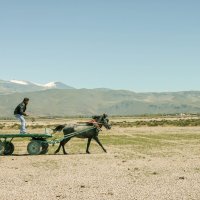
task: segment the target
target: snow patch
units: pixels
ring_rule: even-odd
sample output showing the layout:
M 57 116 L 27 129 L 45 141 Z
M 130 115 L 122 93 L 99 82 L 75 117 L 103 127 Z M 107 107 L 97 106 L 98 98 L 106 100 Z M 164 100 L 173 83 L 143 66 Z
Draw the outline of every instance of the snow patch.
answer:
M 52 82 L 45 84 L 44 87 L 52 88 L 56 88 L 56 86 L 57 86 L 55 82 Z
M 28 85 L 28 83 L 24 81 L 16 80 L 11 80 L 10 82 L 23 85 Z

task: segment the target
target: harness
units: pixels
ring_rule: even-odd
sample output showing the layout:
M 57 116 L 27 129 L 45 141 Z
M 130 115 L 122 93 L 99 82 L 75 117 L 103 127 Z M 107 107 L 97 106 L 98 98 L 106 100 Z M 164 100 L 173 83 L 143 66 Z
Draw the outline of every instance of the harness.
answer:
M 92 120 L 91 120 L 87 122 L 81 122 L 79 123 L 83 123 L 89 126 L 93 126 L 96 127 L 98 131 L 102 131 L 101 130 L 102 125 L 94 120 L 93 118 Z

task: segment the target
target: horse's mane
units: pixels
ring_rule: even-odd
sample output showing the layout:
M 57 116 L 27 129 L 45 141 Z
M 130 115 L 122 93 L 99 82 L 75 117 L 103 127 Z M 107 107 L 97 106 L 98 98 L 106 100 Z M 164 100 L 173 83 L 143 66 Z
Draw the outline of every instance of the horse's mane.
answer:
M 97 121 L 103 116 L 97 115 L 93 116 L 92 115 L 92 120 L 93 118 L 96 122 Z

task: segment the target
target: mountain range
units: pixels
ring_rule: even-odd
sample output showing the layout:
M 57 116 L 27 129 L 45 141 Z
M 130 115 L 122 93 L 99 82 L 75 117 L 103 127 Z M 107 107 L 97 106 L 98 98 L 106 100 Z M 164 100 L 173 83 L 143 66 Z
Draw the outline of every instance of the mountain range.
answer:
M 24 97 L 30 97 L 30 102 L 28 106 L 28 112 L 33 116 L 88 116 L 96 114 L 107 113 L 110 115 L 119 115 L 124 116 L 131 115 L 154 114 L 164 114 L 187 113 L 200 113 L 200 91 L 171 92 L 153 93 L 137 93 L 126 90 L 115 90 L 103 88 L 97 89 L 76 89 L 70 86 L 68 86 L 60 82 L 54 82 L 43 85 L 31 83 L 32 82 L 13 80 L 11 81 L 0 81 L 0 117 L 8 117 L 13 116 L 13 111 L 17 104 L 21 102 Z
M 51 82 L 43 85 L 41 84 L 33 83 L 29 81 L 14 80 L 8 81 L 0 80 L 0 95 L 3 94 L 9 94 L 19 92 L 27 92 L 40 91 L 50 89 L 73 89 L 73 87 L 71 87 L 61 82 Z

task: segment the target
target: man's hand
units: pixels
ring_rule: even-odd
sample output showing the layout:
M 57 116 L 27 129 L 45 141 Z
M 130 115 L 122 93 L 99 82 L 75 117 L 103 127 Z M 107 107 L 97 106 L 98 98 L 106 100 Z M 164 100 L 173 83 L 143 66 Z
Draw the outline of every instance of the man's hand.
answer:
M 30 116 L 26 113 L 24 113 L 24 116 Z

